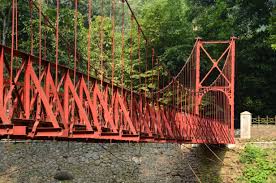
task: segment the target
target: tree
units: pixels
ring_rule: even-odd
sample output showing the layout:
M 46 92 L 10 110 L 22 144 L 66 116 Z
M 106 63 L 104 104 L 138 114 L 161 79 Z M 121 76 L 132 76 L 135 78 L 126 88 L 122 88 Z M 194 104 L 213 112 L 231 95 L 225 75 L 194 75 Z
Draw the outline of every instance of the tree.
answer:
M 0 8 L 0 24 L 2 25 L 1 34 L 2 32 L 1 37 L 2 40 L 1 42 L 4 46 L 6 43 L 6 39 L 9 29 L 11 22 L 10 18 L 11 16 L 12 10 L 11 5 L 12 7 L 12 2 L 10 1 L 6 1 L 8 2 L 4 2 L 2 3 L 1 1 Z
M 169 0 L 153 0 L 151 1 L 147 1 L 143 8 L 142 15 L 142 24 L 145 31 L 151 43 L 157 52 L 161 62 L 165 64 L 173 75 L 177 74 L 181 68 L 183 66 L 191 51 L 194 39 L 191 23 L 189 23 L 185 17 L 187 11 L 187 7 L 184 1 L 178 0 L 171 1 Z
M 257 0 L 253 1 L 241 0 L 228 1 L 220 0 L 215 1 L 191 0 L 187 0 L 189 7 L 189 21 L 193 22 L 193 26 L 197 35 L 206 39 L 229 39 L 230 36 L 234 35 L 240 38 L 237 43 L 236 65 L 237 63 L 236 80 L 236 113 L 248 110 L 257 115 L 274 115 L 276 111 L 275 100 L 276 102 L 276 85 L 274 73 L 276 69 L 275 61 L 276 57 L 275 53 L 271 48 L 269 42 L 269 19 L 270 19 L 273 6 L 272 1 L 268 0 Z
M 272 15 L 270 19 L 270 28 L 269 26 L 270 32 L 270 38 L 271 46 L 275 51 L 276 49 L 276 8 L 275 6 L 272 12 Z
M 275 78 L 276 60 L 275 4 L 273 0 L 233 0 L 229 1 L 219 0 L 128 0 L 138 19 L 148 40 L 147 46 L 141 36 L 141 60 L 138 59 L 138 26 L 131 27 L 130 13 L 125 3 L 125 14 L 124 25 L 122 18 L 122 2 L 116 0 L 115 15 L 115 48 L 114 53 L 115 75 L 115 82 L 119 84 L 123 80 L 125 86 L 130 87 L 132 83 L 134 88 L 148 91 L 158 89 L 157 80 L 160 73 L 162 82 L 166 83 L 171 79 L 169 75 L 176 75 L 182 67 L 191 52 L 195 37 L 199 36 L 205 39 L 228 39 L 234 35 L 238 37 L 237 46 L 236 101 L 236 113 L 247 110 L 259 115 L 274 115 L 276 111 L 276 82 Z M 103 76 L 110 79 L 111 75 L 112 61 L 112 0 L 104 0 L 101 8 L 101 1 L 93 1 L 93 15 L 91 19 L 91 70 L 90 74 L 96 77 Z M 59 52 L 59 62 L 72 68 L 74 64 L 74 1 L 70 0 L 61 1 L 59 27 L 60 31 Z M 25 52 L 30 51 L 30 35 L 32 26 L 34 39 L 34 54 L 38 56 L 39 46 L 39 18 L 37 8 L 33 7 L 32 25 L 30 19 L 30 5 L 25 1 L 18 1 L 19 22 L 18 27 L 19 49 Z M 88 18 L 88 5 L 86 0 L 79 0 L 77 26 L 78 31 L 77 42 L 77 55 L 78 61 L 77 66 L 80 71 L 87 71 L 87 49 L 88 41 L 87 37 L 89 25 Z M 0 5 L 0 18 L 1 42 L 7 46 L 11 45 L 11 1 L 3 1 Z M 43 18 L 42 29 L 42 38 L 46 43 L 42 48 L 49 61 L 55 60 L 55 48 L 56 44 L 55 31 Z M 50 23 L 55 27 L 56 11 L 56 1 L 42 1 L 43 14 L 47 16 Z M 155 50 L 155 55 L 158 59 L 158 65 L 156 59 L 152 61 L 152 46 Z M 212 54 L 217 55 L 221 50 L 212 48 Z M 122 27 L 124 27 L 124 41 L 122 45 Z M 202 70 L 206 69 L 208 65 L 202 65 Z M 121 66 L 123 60 L 125 67 Z M 38 1 L 32 1 L 37 5 Z M 130 59 L 131 49 L 133 53 Z

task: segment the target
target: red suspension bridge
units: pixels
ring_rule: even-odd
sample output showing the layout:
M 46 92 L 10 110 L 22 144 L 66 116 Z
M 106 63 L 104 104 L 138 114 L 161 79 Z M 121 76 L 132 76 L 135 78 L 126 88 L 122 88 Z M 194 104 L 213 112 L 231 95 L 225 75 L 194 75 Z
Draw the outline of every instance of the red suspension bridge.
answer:
M 83 57 L 78 46 L 78 32 L 80 28 L 78 24 L 79 13 L 77 0 L 74 1 L 74 18 L 71 23 L 74 28 L 73 44 L 67 40 L 60 28 L 60 1 L 56 0 L 56 20 L 51 20 L 42 9 L 42 0 L 25 2 L 29 3 L 30 21 L 30 31 L 27 38 L 18 32 L 20 12 L 17 0 L 12 0 L 12 8 L 11 45 L 0 45 L 0 138 L 27 139 L 49 139 L 95 141 L 117 141 L 193 143 L 226 144 L 234 143 L 234 87 L 235 65 L 235 38 L 225 41 L 205 41 L 199 38 L 196 41 L 190 55 L 177 75 L 172 77 L 163 75 L 159 68 L 163 67 L 154 48 L 150 48 L 150 43 L 144 33 L 127 0 L 110 0 L 111 8 L 109 17 L 111 27 L 108 38 L 103 27 L 105 21 L 103 8 L 106 4 L 100 0 L 99 33 L 95 36 L 99 39 L 93 39 L 93 2 L 88 0 L 86 4 L 87 16 L 87 55 Z M 221 53 L 215 59 L 208 51 L 213 45 L 222 46 Z M 21 39 L 30 40 L 29 51 L 19 51 Z M 67 50 L 67 62 L 60 62 L 60 47 Z M 99 56 L 96 61 L 92 59 L 93 44 L 97 44 Z M 45 31 L 45 27 L 51 30 L 55 39 L 54 44 L 47 37 L 49 33 Z M 118 33 L 116 22 L 120 22 L 120 42 L 115 38 Z M 107 48 L 103 39 L 110 39 L 111 46 Z M 208 70 L 200 68 L 203 63 L 209 65 Z M 34 23 L 34 16 L 39 16 L 39 22 Z M 106 60 L 110 61 L 111 68 L 107 68 Z M 105 51 L 111 53 L 104 60 Z M 151 74 L 150 77 L 143 77 L 143 73 Z M 120 73 L 117 77 L 115 72 L 120 69 Z M 156 88 L 146 87 L 155 84 Z M 50 49 L 54 58 L 50 58 Z M 54 49 L 48 45 L 55 45 Z M 115 62 L 119 56 L 119 63 Z M 126 67 L 130 68 L 127 72 Z

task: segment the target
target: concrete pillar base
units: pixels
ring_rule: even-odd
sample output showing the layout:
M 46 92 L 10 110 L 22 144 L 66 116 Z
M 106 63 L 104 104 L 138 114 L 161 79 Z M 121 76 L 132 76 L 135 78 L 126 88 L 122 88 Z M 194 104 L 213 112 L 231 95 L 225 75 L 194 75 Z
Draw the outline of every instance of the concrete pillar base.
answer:
M 196 148 L 199 147 L 199 144 L 192 144 L 191 146 L 192 148 Z
M 226 147 L 229 149 L 234 149 L 236 146 L 236 144 L 226 144 Z
M 250 139 L 251 137 L 251 128 L 252 118 L 252 114 L 249 112 L 245 111 L 240 114 L 240 138 L 243 139 Z

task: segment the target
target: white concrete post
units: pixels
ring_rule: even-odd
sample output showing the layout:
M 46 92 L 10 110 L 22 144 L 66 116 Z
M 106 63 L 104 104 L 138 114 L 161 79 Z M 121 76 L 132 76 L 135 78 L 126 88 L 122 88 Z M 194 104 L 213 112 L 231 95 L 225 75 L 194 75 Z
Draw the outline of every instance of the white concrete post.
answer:
M 243 139 L 250 139 L 251 135 L 251 128 L 252 118 L 252 114 L 250 112 L 246 111 L 240 114 L 240 138 Z

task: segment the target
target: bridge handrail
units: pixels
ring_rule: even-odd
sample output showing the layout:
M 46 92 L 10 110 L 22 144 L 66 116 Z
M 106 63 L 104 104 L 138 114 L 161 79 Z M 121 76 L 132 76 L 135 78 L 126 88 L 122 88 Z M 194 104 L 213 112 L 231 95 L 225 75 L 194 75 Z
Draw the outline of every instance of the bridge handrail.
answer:
M 13 52 L 14 56 L 19 57 L 27 60 L 30 56 L 33 61 L 37 61 L 37 64 L 39 61 L 39 57 L 17 50 L 14 50 Z M 144 93 L 140 93 L 136 91 L 131 91 L 130 89 L 126 88 L 122 89 L 129 94 L 133 93 L 132 94 L 137 97 L 142 96 L 147 100 L 152 100 L 152 97 L 148 95 L 144 96 Z M 46 59 L 41 59 L 41 64 L 44 65 L 50 64 L 50 66 L 54 68 L 55 67 L 55 63 L 52 61 L 44 60 Z M 160 106 L 162 106 L 171 107 L 177 111 L 181 111 L 181 109 L 170 104 L 166 104 L 161 101 L 159 101 Z M 67 66 L 60 64 L 58 64 L 59 69 L 64 70 L 69 70 L 70 72 L 74 72 L 73 69 Z M 6 53 L 11 53 L 11 48 L 4 45 L 0 44 L 0 51 L 2 48 L 4 49 Z M 76 75 L 80 76 L 84 76 L 85 78 L 88 76 L 87 73 L 85 73 L 77 69 L 76 71 Z M 106 79 L 104 79 L 103 82 L 103 86 L 110 85 L 111 85 L 111 81 Z M 113 84 L 115 90 L 119 90 L 123 88 L 114 82 L 114 86 Z M 90 79 L 95 81 L 99 81 L 99 78 L 96 77 L 92 75 L 89 75 Z

